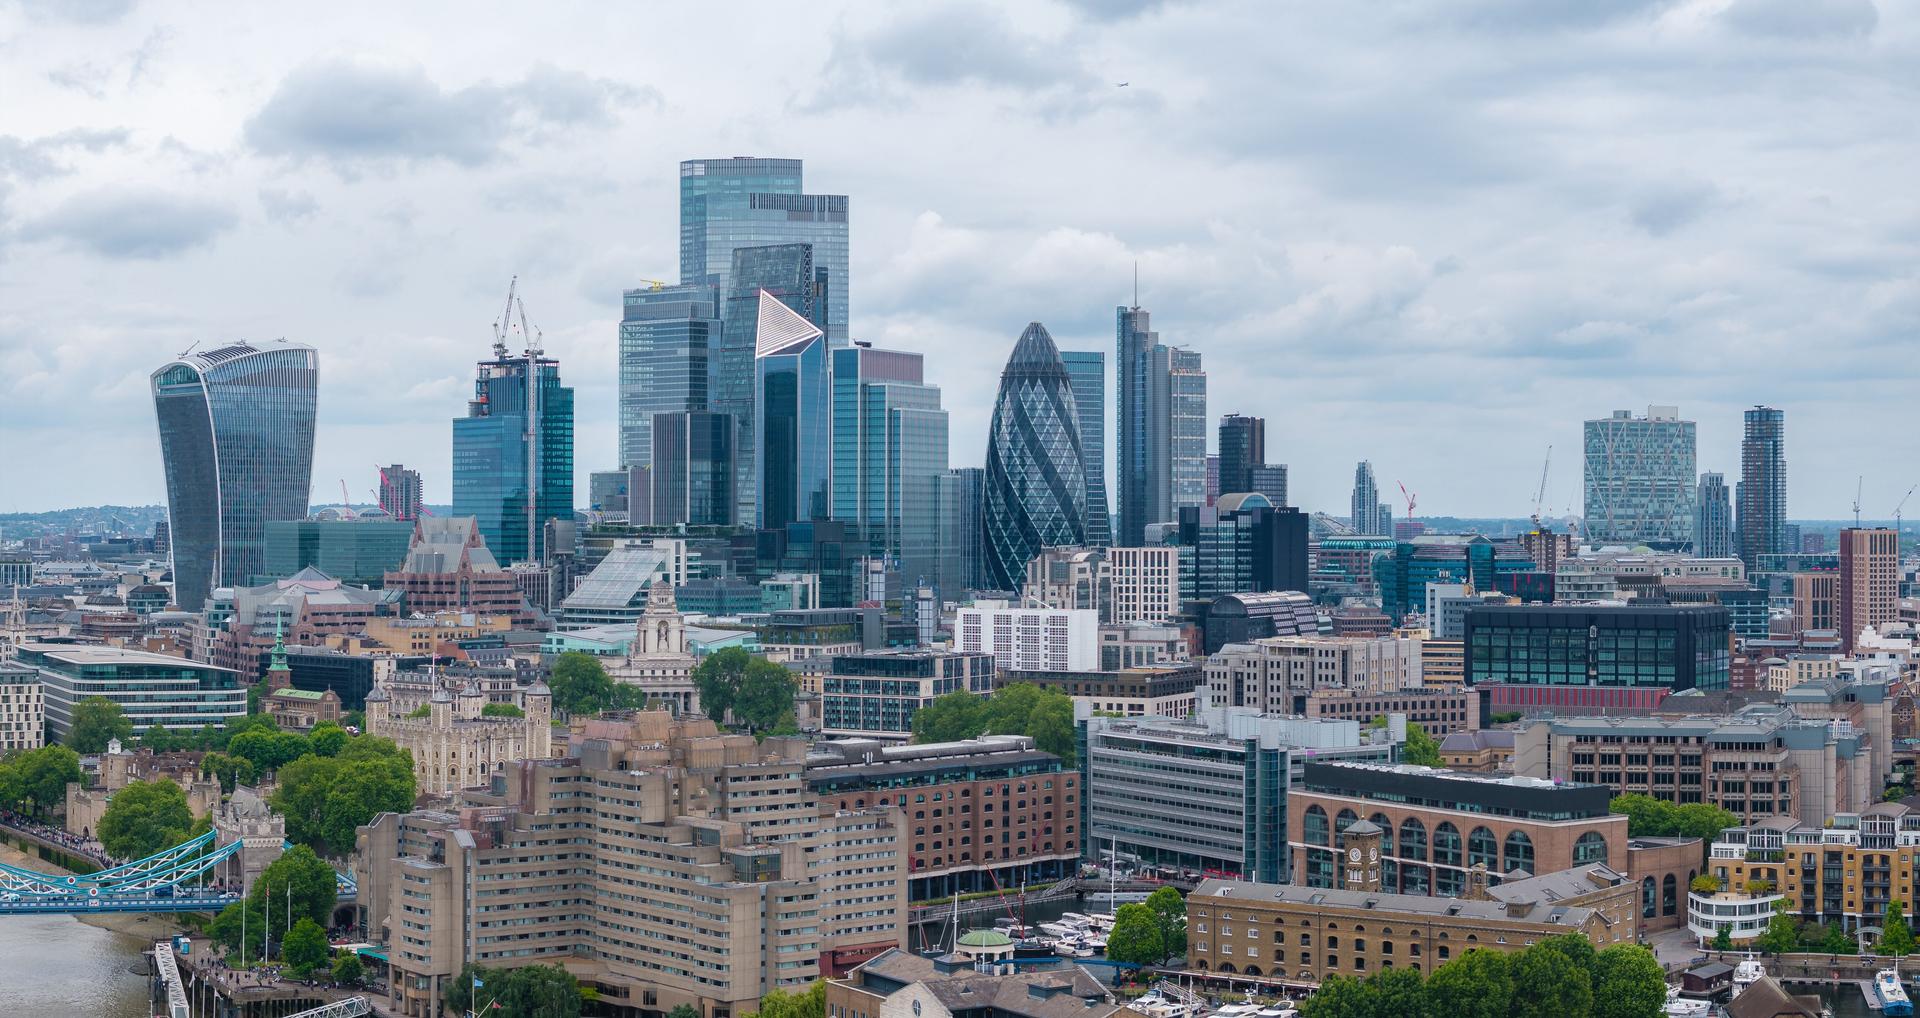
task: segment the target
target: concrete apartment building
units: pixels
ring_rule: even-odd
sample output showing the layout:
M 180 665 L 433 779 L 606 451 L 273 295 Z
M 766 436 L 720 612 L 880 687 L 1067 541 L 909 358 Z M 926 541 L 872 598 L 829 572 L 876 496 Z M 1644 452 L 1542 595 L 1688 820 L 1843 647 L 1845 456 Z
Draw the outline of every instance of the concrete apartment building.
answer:
M 1879 634 L 1898 619 L 1900 565 L 1897 536 L 1893 530 L 1884 528 L 1846 528 L 1839 533 L 1840 567 L 1837 586 L 1837 622 L 1844 649 L 1850 654 L 1856 650 L 1863 629 L 1870 626 Z
M 1203 705 L 1201 665 L 1190 663 L 1165 668 L 1131 668 L 1114 671 L 1084 672 L 1020 671 L 1002 673 L 1001 685 L 1025 682 L 1061 691 L 1079 702 L 1083 701 L 1095 712 L 1130 717 L 1156 716 L 1177 718 L 1189 716 Z
M 808 787 L 823 803 L 845 812 L 895 804 L 911 832 L 908 843 L 909 899 L 918 901 L 1050 881 L 1073 875 L 1081 857 L 1080 775 L 1055 755 L 1038 750 L 1030 737 L 1006 735 L 952 742 L 902 746 L 865 738 L 817 742 L 805 760 Z
M 1106 551 L 1111 590 L 1111 622 L 1118 624 L 1135 623 L 1161 623 L 1180 614 L 1180 548 L 1169 545 L 1111 548 Z
M 36 749 L 44 744 L 45 713 L 42 687 L 36 669 L 0 660 L 0 756 L 18 750 Z
M 1420 645 L 1421 681 L 1425 687 L 1438 689 L 1463 686 L 1465 680 L 1465 645 L 1463 640 L 1447 640 L 1428 638 L 1422 640 Z
M 1839 585 L 1839 572 L 1831 570 L 1826 571 L 1795 573 L 1791 579 L 1793 635 L 1811 631 L 1837 631 L 1839 623 L 1837 604 Z
M 1403 689 L 1387 693 L 1371 694 L 1347 690 L 1324 690 L 1308 694 L 1303 715 L 1310 718 L 1347 719 L 1367 723 L 1378 717 L 1393 714 L 1404 714 L 1408 722 L 1418 724 L 1430 735 L 1439 740 L 1451 732 L 1476 730 L 1481 727 L 1480 697 L 1468 690 L 1456 687 Z
M 1404 637 L 1333 637 L 1281 636 L 1228 645 L 1205 661 L 1209 700 L 1215 706 L 1251 708 L 1259 712 L 1303 714 L 1309 697 L 1316 692 L 1337 691 L 1376 695 L 1421 687 L 1420 640 Z
M 1707 873 L 1718 880 L 1723 891 L 1716 895 L 1690 895 L 1690 907 L 1699 917 L 1724 910 L 1724 902 L 1733 897 L 1772 912 L 1776 898 L 1782 911 L 1808 922 L 1839 923 L 1849 931 L 1881 925 L 1889 901 L 1901 901 L 1911 920 L 1920 891 L 1920 812 L 1900 803 L 1878 803 L 1860 812 L 1843 812 L 1821 821 L 1776 817 L 1724 831 L 1710 848 Z M 1744 886 L 1753 879 L 1772 882 L 1771 894 L 1745 895 Z
M 711 720 L 644 711 L 576 723 L 566 759 L 522 761 L 494 778 L 489 792 L 463 795 L 459 810 L 385 814 L 360 830 L 355 860 L 367 928 L 386 943 L 393 972 L 389 1005 L 396 1014 L 425 1018 L 439 1014 L 440 993 L 465 965 L 561 964 L 600 995 L 601 1006 L 619 1014 L 662 1013 L 687 1003 L 706 1016 L 743 1014 L 772 989 L 797 990 L 903 943 L 906 914 L 906 826 L 897 804 L 845 810 L 819 800 L 807 784 L 803 741 L 721 734 Z
M 991 654 L 1001 670 L 1093 671 L 1099 667 L 1100 613 L 1090 608 L 1026 608 L 1000 605 L 959 608 L 954 625 L 953 644 L 956 652 Z
M 1193 650 L 1188 627 L 1173 624 L 1131 623 L 1127 624 L 1103 624 L 1100 628 L 1100 671 L 1112 671 L 1141 667 L 1162 667 L 1190 662 Z

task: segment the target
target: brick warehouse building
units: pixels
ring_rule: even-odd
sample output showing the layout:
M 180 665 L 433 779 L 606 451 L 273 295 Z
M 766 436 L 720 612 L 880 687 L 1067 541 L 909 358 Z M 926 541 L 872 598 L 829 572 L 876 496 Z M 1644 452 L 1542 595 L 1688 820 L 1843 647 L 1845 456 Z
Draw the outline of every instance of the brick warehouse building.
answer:
M 910 840 L 908 899 L 919 901 L 1058 879 L 1075 873 L 1081 849 L 1079 775 L 1058 757 L 1037 749 L 1029 736 L 1000 735 L 949 743 L 901 745 L 866 738 L 817 742 L 807 759 L 806 782 L 820 800 L 844 811 L 893 804 L 903 811 Z

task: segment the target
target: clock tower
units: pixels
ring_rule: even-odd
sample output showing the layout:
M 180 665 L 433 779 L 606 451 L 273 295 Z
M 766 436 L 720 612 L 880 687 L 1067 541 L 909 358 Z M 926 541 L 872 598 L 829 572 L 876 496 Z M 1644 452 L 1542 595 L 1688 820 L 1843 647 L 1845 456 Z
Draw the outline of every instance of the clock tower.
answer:
M 1362 819 L 1348 826 L 1344 832 L 1345 849 L 1341 863 L 1344 874 L 1344 888 L 1361 891 L 1379 891 L 1381 887 L 1381 844 L 1383 837 L 1383 830 L 1372 822 Z

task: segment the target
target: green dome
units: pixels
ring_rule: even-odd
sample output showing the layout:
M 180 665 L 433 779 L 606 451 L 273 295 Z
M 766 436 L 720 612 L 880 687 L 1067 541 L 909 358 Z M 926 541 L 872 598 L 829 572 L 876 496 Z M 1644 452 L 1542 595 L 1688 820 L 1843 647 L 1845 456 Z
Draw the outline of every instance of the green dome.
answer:
M 976 929 L 963 934 L 958 941 L 959 946 L 979 948 L 986 947 L 1006 947 L 1012 944 L 1011 938 L 1007 935 L 996 930 L 986 929 Z

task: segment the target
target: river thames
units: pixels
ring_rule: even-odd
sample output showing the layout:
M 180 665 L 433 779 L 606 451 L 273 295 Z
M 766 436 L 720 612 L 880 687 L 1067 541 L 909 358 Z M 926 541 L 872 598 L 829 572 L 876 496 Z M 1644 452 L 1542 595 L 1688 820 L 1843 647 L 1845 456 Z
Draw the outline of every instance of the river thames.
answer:
M 5 999 L 9 1012 L 25 1015 L 145 1018 L 150 1015 L 143 950 L 151 946 L 140 938 L 90 926 L 71 916 L 0 916 L 0 997 Z M 156 938 L 165 929 L 156 923 Z

